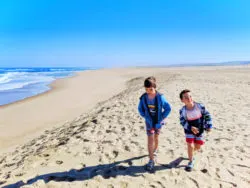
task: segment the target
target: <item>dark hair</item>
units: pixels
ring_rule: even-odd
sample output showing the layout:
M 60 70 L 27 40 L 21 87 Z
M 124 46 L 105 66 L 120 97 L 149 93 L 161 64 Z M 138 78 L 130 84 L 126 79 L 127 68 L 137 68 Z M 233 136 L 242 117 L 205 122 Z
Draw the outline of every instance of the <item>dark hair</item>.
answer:
M 185 89 L 181 91 L 180 96 L 181 101 L 183 98 L 183 94 L 190 92 L 192 92 L 190 90 L 186 89 Z
M 151 76 L 151 77 L 146 78 L 144 82 L 144 87 L 149 88 L 151 87 L 156 88 L 156 81 L 155 77 Z

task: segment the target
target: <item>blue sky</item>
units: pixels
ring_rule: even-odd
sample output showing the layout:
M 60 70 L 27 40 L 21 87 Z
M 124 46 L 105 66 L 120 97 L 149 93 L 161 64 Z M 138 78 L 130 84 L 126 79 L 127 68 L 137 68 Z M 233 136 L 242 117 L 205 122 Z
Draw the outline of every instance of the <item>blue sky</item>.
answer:
M 241 60 L 250 60 L 250 1 L 246 0 L 139 0 L 98 0 L 83 0 L 79 1 L 47 0 L 40 1 L 28 0 L 8 0 L 0 3 L 0 66 L 82 66 L 91 66 L 96 67 L 156 65 L 163 65 L 185 63 L 208 63 Z

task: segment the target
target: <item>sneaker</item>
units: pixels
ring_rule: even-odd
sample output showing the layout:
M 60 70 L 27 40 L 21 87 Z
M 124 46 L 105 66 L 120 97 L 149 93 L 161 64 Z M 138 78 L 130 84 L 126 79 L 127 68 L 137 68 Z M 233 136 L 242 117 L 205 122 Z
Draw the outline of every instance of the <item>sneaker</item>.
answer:
M 153 160 L 149 160 L 148 164 L 146 166 L 146 170 L 149 171 L 153 171 L 155 164 Z
M 193 160 L 189 162 L 185 169 L 185 170 L 189 172 L 192 171 L 192 170 L 194 166 L 194 160 Z

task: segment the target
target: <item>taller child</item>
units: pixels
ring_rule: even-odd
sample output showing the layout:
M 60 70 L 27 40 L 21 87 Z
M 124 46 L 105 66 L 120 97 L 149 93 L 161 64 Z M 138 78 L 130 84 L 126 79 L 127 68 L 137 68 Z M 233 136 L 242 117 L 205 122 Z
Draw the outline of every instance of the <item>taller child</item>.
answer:
M 158 142 L 158 140 L 161 128 L 166 123 L 166 119 L 169 114 L 171 110 L 171 108 L 168 102 L 164 96 L 163 94 L 159 93 L 156 89 L 156 79 L 153 77 L 148 77 L 144 82 L 144 86 L 146 91 L 140 98 L 138 109 L 140 114 L 145 120 L 147 136 L 148 136 L 148 145 L 149 161 L 145 168 L 150 171 L 154 170 L 155 162 L 155 158 L 158 147 L 159 140 Z

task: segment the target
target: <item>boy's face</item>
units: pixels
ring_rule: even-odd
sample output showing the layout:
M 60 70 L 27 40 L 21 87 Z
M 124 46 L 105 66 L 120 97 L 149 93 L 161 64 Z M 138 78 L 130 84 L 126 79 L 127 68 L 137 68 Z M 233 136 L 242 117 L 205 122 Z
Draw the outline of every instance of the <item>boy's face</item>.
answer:
M 182 100 L 181 100 L 185 105 L 193 103 L 193 100 L 191 95 L 190 92 L 188 92 L 183 94 L 182 95 Z
M 153 87 L 146 88 L 145 86 L 146 93 L 149 94 L 154 94 L 156 91 L 157 90 Z

